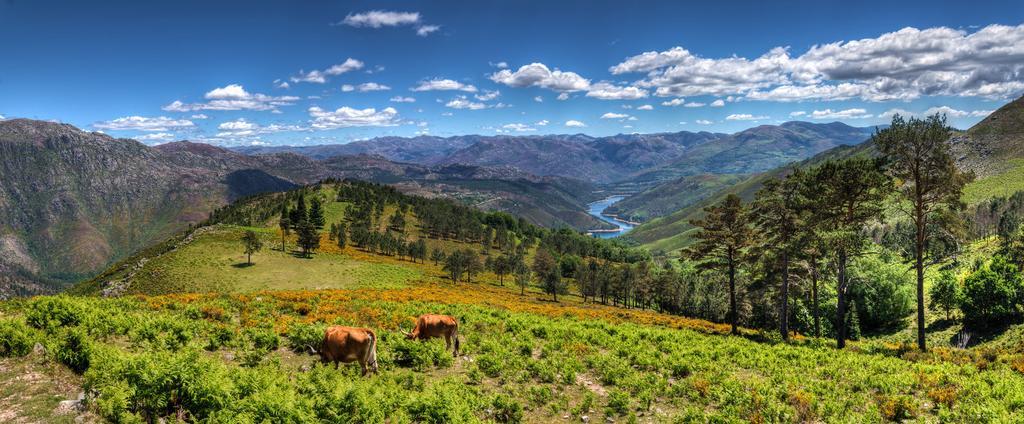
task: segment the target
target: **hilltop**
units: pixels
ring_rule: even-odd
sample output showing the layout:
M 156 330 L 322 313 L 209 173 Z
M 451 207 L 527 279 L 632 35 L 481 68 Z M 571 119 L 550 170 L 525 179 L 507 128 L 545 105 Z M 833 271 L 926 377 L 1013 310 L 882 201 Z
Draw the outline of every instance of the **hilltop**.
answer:
M 236 199 L 260 193 L 285 190 L 326 178 L 359 178 L 398 183 L 411 192 L 459 199 L 484 209 L 521 212 L 534 222 L 552 227 L 599 228 L 604 224 L 583 212 L 594 188 L 587 183 L 556 177 L 538 177 L 510 167 L 487 168 L 474 166 L 427 166 L 398 163 L 376 156 L 348 156 L 319 160 L 288 152 L 247 155 L 207 144 L 182 141 L 151 147 L 130 139 L 116 139 L 105 134 L 82 131 L 70 125 L 22 119 L 0 120 L 0 296 L 30 294 L 51 291 L 99 272 L 111 263 L 207 218 L 209 212 Z
M 952 151 L 959 167 L 976 173 L 977 179 L 964 189 L 964 199 L 970 206 L 995 197 L 1008 197 L 1017 191 L 1024 190 L 1024 107 L 1024 96 L 1005 105 L 966 131 L 955 131 L 950 143 Z M 873 155 L 878 154 L 869 140 L 853 146 L 842 146 L 831 149 L 805 160 L 751 176 L 721 190 L 702 200 L 691 204 L 668 215 L 651 221 L 633 229 L 627 237 L 659 252 L 667 252 L 677 250 L 688 245 L 693 228 L 688 221 L 702 217 L 704 208 L 720 200 L 730 193 L 737 194 L 746 201 L 751 200 L 764 181 L 786 174 L 792 167 L 810 167 L 831 159 L 840 159 L 863 155 Z

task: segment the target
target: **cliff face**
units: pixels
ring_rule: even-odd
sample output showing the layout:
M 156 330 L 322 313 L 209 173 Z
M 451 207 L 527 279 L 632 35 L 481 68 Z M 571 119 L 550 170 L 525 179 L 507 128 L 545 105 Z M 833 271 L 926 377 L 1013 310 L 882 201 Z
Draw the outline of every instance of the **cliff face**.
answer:
M 39 292 L 102 269 L 112 260 L 164 237 L 190 223 L 204 219 L 210 208 L 221 205 L 237 196 L 278 189 L 292 184 L 278 176 L 314 178 L 315 166 L 306 166 L 302 176 L 293 171 L 301 166 L 274 169 L 277 160 L 249 157 L 211 146 L 175 144 L 161 148 L 151 148 L 133 140 L 113 138 L 104 134 L 84 132 L 69 125 L 27 120 L 0 121 L 0 284 L 0 292 L 23 294 Z M 251 170 L 246 178 L 227 178 L 241 170 Z M 307 165 L 316 164 L 312 159 L 297 158 Z

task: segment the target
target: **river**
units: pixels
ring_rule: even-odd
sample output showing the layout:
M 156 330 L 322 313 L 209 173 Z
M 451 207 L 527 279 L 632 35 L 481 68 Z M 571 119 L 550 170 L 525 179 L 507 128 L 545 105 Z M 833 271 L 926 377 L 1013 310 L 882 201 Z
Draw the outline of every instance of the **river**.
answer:
M 588 204 L 588 211 L 589 214 L 601 220 L 617 226 L 618 230 L 603 232 L 595 232 L 591 234 L 600 238 L 611 238 L 619 236 L 626 233 L 635 226 L 629 223 L 603 214 L 606 209 L 613 204 L 625 198 L 626 196 L 616 195 Z

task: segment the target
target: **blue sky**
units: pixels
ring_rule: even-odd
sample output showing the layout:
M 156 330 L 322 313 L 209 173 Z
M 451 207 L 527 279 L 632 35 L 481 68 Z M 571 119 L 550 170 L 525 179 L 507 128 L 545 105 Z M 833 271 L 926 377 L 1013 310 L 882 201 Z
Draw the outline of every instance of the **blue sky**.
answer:
M 337 143 L 378 136 L 583 133 L 598 135 L 635 132 L 728 131 L 797 119 L 865 126 L 887 122 L 892 113 L 946 112 L 952 124 L 964 129 L 1024 90 L 1024 2 L 786 2 L 782 4 L 723 2 L 525 2 L 173 1 L 105 2 L 8 0 L 0 3 L 0 116 L 55 120 L 153 144 L 184 138 L 224 145 Z

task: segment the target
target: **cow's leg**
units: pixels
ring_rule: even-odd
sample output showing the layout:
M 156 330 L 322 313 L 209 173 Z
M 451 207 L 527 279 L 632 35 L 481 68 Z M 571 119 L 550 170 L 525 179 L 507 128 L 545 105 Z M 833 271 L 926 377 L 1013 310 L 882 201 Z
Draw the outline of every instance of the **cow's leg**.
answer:
M 361 367 L 362 372 L 362 376 L 365 377 L 366 376 L 368 372 L 366 360 L 360 360 L 359 363 Z
M 445 335 L 446 351 L 450 350 L 452 347 L 451 333 Z

